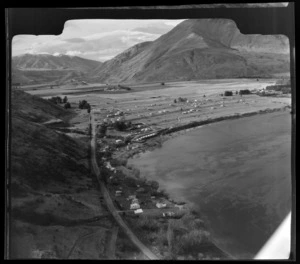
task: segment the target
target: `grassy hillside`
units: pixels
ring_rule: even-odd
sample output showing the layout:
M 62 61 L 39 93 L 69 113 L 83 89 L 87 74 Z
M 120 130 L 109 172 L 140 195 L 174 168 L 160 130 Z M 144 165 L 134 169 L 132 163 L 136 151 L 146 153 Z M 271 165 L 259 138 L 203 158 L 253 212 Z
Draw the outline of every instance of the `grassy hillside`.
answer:
M 288 39 L 281 35 L 247 35 L 241 34 L 234 21 L 227 19 L 191 19 L 184 21 L 171 30 L 157 39 L 145 45 L 131 47 L 134 51 L 128 56 L 127 51 L 104 63 L 99 67 L 90 72 L 89 76 L 95 80 L 102 82 L 147 82 L 170 81 L 178 81 L 204 79 L 248 77 L 270 77 L 275 74 L 289 72 L 289 52 Z
M 101 205 L 96 183 L 91 179 L 88 158 L 89 152 L 88 135 L 78 140 L 45 125 L 42 123 L 54 119 L 61 119 L 67 125 L 68 120 L 72 114 L 61 107 L 40 98 L 32 96 L 21 91 L 12 90 L 11 149 L 10 157 L 11 171 L 11 186 L 10 190 L 11 206 L 10 259 L 27 258 L 66 258 L 76 239 L 89 232 L 99 231 L 105 224 L 109 226 L 110 222 L 104 219 L 98 226 L 86 226 L 78 224 L 106 212 Z M 81 250 L 79 245 L 80 250 L 71 256 L 79 258 L 101 258 L 101 247 Z M 106 239 L 105 229 L 103 229 L 102 239 Z M 95 243 L 94 238 L 89 241 Z

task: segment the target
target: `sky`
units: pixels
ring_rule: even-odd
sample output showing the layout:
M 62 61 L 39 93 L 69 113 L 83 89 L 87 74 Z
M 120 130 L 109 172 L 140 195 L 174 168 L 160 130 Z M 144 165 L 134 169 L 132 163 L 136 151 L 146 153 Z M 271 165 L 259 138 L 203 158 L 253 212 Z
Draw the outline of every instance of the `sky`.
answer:
M 64 28 L 62 34 L 58 35 L 18 35 L 13 38 L 12 43 L 12 56 L 16 56 L 24 54 L 50 54 L 56 56 L 62 54 L 100 61 L 105 61 L 110 59 L 132 46 L 138 43 L 146 41 L 152 41 L 169 31 L 184 20 L 118 20 L 100 19 L 98 20 L 70 20 L 65 22 Z

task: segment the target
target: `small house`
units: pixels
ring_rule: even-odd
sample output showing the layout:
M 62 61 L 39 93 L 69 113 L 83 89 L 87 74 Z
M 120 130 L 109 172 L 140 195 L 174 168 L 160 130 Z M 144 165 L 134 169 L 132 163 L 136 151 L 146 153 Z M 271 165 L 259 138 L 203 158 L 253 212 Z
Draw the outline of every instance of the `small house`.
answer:
M 137 198 L 136 197 L 136 195 L 131 195 L 127 198 L 130 200 Z
M 163 213 L 163 217 L 171 217 L 175 216 L 175 213 L 173 212 L 165 212 L 167 213 Z
M 122 192 L 121 190 L 117 190 L 115 193 L 116 196 L 121 196 Z
M 175 204 L 175 207 L 178 207 L 179 210 L 182 210 L 184 207 L 184 205 L 179 205 Z
M 158 208 L 162 208 L 166 207 L 166 204 L 164 203 L 156 203 L 156 207 Z
M 137 203 L 132 203 L 130 206 L 130 210 L 133 210 L 140 209 L 140 205 Z
M 137 198 L 133 198 L 135 199 L 132 199 L 132 203 L 139 203 L 139 200 Z
M 143 213 L 143 210 L 142 209 L 138 209 L 134 211 L 135 214 L 139 214 Z

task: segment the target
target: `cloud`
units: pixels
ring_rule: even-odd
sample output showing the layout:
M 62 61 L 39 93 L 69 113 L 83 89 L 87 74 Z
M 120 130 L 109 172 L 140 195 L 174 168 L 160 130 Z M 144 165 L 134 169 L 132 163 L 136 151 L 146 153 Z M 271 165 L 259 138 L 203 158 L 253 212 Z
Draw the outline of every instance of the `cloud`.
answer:
M 74 50 L 70 50 L 66 52 L 65 55 L 72 56 L 77 56 L 81 54 L 82 54 L 82 52 Z
M 69 39 L 64 39 L 65 42 L 74 43 L 81 43 L 86 41 L 82 38 L 71 38 Z
M 146 41 L 152 41 L 160 37 L 164 30 L 171 29 L 174 25 L 179 23 L 178 20 L 171 21 L 161 20 L 115 20 L 103 19 L 101 20 L 71 20 L 67 21 L 62 34 L 58 36 L 50 35 L 42 35 L 38 36 L 30 35 L 21 35 L 13 37 L 12 46 L 12 54 L 14 56 L 26 53 L 32 53 L 36 54 L 40 53 L 56 55 L 63 54 L 74 56 L 79 56 L 84 58 L 103 61 L 112 58 L 135 44 Z

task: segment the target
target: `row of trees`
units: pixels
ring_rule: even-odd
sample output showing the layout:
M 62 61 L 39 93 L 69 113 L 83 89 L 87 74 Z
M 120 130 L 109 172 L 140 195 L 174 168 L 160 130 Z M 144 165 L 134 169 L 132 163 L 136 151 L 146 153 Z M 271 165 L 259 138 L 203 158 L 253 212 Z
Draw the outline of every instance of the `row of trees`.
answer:
M 246 89 L 244 90 L 239 90 L 239 94 L 241 95 L 246 94 L 251 94 L 250 90 Z
M 89 103 L 85 100 L 81 101 L 79 101 L 79 108 L 82 109 L 87 109 L 88 113 L 90 113 L 91 109 L 91 107 Z
M 64 108 L 66 109 L 71 108 L 71 104 L 68 101 L 68 99 L 66 95 L 64 98 L 63 98 L 59 96 L 55 96 L 50 98 L 47 100 L 55 104 L 64 104 Z
M 178 103 L 183 102 L 187 102 L 187 98 L 185 98 L 179 97 L 178 99 L 174 99 L 174 103 L 180 102 Z
M 246 94 L 251 94 L 250 90 L 246 89 L 243 90 L 235 91 L 236 96 L 237 94 L 241 95 Z M 221 96 L 233 96 L 233 92 L 231 91 L 225 91 L 224 94 L 222 92 Z

